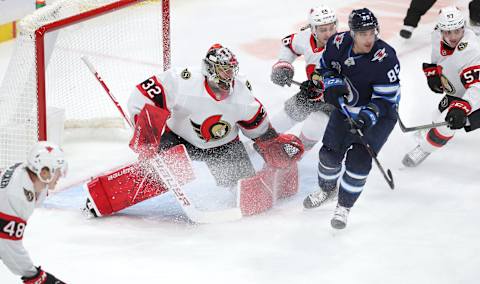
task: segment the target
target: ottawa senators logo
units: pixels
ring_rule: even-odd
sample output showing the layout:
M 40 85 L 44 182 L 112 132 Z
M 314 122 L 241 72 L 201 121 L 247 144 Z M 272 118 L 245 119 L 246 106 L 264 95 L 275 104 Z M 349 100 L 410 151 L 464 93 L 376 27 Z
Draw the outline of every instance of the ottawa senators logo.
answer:
M 446 94 L 450 95 L 454 95 L 456 92 L 456 91 L 452 83 L 442 74 L 441 78 L 441 82 Z
M 24 193 L 26 198 L 28 202 L 32 202 L 34 199 L 34 193 L 31 191 L 24 188 L 23 189 Z
M 199 138 L 207 142 L 221 139 L 227 136 L 231 130 L 231 126 L 228 122 L 221 120 L 221 115 L 215 115 L 208 118 L 201 123 L 201 125 L 194 122 L 194 121 L 190 120 L 192 126 Z

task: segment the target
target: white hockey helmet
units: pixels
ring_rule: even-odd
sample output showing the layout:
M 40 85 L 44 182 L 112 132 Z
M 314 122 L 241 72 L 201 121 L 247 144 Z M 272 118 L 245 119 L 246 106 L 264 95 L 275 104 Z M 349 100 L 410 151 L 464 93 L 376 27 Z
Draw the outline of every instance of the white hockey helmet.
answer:
M 233 86 L 233 82 L 238 73 L 239 68 L 238 65 L 239 65 L 235 55 L 228 48 L 224 47 L 220 44 L 216 43 L 210 47 L 203 61 L 203 66 L 202 71 L 209 81 L 216 83 L 221 89 L 228 91 Z
M 437 27 L 442 31 L 450 31 L 462 28 L 465 26 L 465 19 L 462 13 L 457 7 L 453 6 L 447 6 L 449 7 L 442 8 L 439 13 Z
M 67 164 L 64 153 L 58 146 L 53 143 L 45 141 L 41 141 L 34 145 L 27 157 L 27 167 L 34 173 L 35 173 L 40 180 L 45 183 L 50 183 L 53 179 L 57 171 L 60 171 L 61 176 L 65 176 L 67 169 Z M 50 172 L 50 178 L 44 179 L 40 174 L 42 169 L 48 168 Z
M 312 29 L 316 26 L 329 24 L 333 23 L 337 24 L 337 18 L 334 10 L 326 5 L 322 5 L 317 7 L 311 8 L 308 17 L 308 22 L 310 26 Z
M 308 21 L 312 34 L 317 40 L 316 27 L 322 25 L 333 24 L 331 23 L 337 24 L 337 18 L 334 10 L 326 5 L 322 5 L 317 7 L 311 8 L 308 17 Z

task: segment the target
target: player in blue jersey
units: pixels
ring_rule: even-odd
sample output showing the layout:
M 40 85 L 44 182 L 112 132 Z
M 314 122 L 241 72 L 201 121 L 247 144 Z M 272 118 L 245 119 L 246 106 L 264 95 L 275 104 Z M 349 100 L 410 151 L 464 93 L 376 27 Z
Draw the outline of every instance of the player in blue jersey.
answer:
M 400 96 L 400 87 L 398 75 L 400 71 L 400 66 L 394 49 L 379 38 L 379 27 L 377 19 L 369 9 L 365 8 L 352 11 L 349 17 L 349 31 L 335 34 L 328 41 L 317 71 L 321 79 L 317 85 L 323 85 L 325 101 L 337 107 L 331 115 L 323 139 L 323 145 L 319 152 L 318 176 L 319 190 L 309 195 L 304 201 L 304 208 L 312 208 L 317 207 L 338 196 L 338 203 L 331 221 L 332 228 L 341 229 L 345 228 L 349 212 L 362 191 L 372 166 L 372 158 L 357 134 L 359 129 L 364 135 L 364 139 L 377 154 L 387 140 L 396 123 L 396 111 Z M 346 165 L 342 175 L 342 163 Z M 352 117 L 353 121 L 349 123 L 348 116 Z

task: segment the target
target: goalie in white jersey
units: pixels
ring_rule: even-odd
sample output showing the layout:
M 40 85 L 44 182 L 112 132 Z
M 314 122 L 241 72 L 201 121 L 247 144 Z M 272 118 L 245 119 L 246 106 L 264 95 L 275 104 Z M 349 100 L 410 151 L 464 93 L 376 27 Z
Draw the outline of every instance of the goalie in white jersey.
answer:
M 337 18 L 334 10 L 324 5 L 310 9 L 308 17 L 308 27 L 303 28 L 300 32 L 289 35 L 282 39 L 282 44 L 278 60 L 272 67 L 271 78 L 272 82 L 280 86 L 291 85 L 294 74 L 294 68 L 292 64 L 297 58 L 303 55 L 306 67 L 305 68 L 307 79 L 311 79 L 317 65 L 325 48 L 326 43 L 330 36 L 337 32 Z M 283 132 L 286 131 L 298 123 L 304 121 L 301 132 L 300 138 L 304 144 L 306 149 L 312 148 L 321 138 L 324 132 L 328 119 L 329 115 L 333 108 L 320 100 L 323 94 L 314 92 L 317 88 L 309 85 L 313 81 L 306 81 L 300 86 L 301 91 L 286 101 L 283 108 L 279 112 L 274 114 L 271 120 L 276 129 Z
M 432 37 L 432 64 L 424 63 L 423 67 L 430 89 L 436 93 L 445 94 L 438 107 L 439 113 L 434 120 L 443 119 L 449 124 L 445 126 L 416 132 L 420 143 L 405 156 L 402 162 L 405 166 L 412 167 L 416 166 L 434 151 L 443 147 L 448 141 L 452 139 L 456 131 L 463 129 L 467 132 L 480 128 L 480 39 L 470 30 L 465 28 L 465 19 L 461 12 L 454 6 L 441 9 L 437 26 Z
M 9 167 L 2 172 L 0 176 L 0 258 L 7 267 L 15 274 L 22 276 L 23 283 L 48 284 L 60 284 L 64 283 L 40 268 L 34 265 L 28 253 L 24 248 L 22 240 L 27 221 L 36 207 L 42 204 L 47 194 L 47 189 L 54 189 L 59 178 L 65 174 L 67 166 L 62 150 L 57 146 L 48 142 L 40 142 L 34 146 L 30 152 L 26 163 L 17 163 Z
M 255 141 L 255 147 L 271 167 L 282 167 L 299 159 L 303 152 L 303 146 L 299 139 L 292 135 L 278 134 L 271 126 L 263 105 L 253 96 L 251 84 L 242 76 L 238 74 L 238 62 L 235 55 L 227 48 L 215 43 L 208 51 L 202 63 L 202 69 L 187 68 L 183 69 L 171 69 L 165 72 L 151 77 L 138 85 L 128 102 L 130 116 L 138 129 L 154 129 L 149 131 L 136 131 L 133 144 L 145 144 L 151 149 L 152 145 L 162 151 L 183 143 L 192 159 L 206 162 L 218 185 L 224 187 L 232 187 L 242 178 L 253 176 L 255 172 L 243 143 L 239 139 L 239 131 Z M 149 113 L 145 120 L 145 107 L 152 109 L 158 114 Z M 166 125 L 158 117 L 167 116 Z M 142 147 L 142 145 L 133 145 L 133 149 Z

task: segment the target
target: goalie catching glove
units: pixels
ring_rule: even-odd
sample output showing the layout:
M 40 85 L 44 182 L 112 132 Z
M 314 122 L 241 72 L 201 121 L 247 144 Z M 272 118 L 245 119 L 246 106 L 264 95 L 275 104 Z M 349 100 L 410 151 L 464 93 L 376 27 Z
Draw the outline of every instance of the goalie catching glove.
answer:
M 254 147 L 260 154 L 263 158 L 268 166 L 279 168 L 286 168 L 300 159 L 304 152 L 304 146 L 300 139 L 294 135 L 290 134 L 278 134 L 272 127 L 265 134 L 255 140 Z
M 293 65 L 288 62 L 284 61 L 280 61 L 276 63 L 272 66 L 272 68 L 271 79 L 273 83 L 283 87 L 283 86 L 287 85 L 289 86 L 291 85 L 294 74 L 294 70 Z
M 23 277 L 21 278 L 24 284 L 65 284 L 65 282 L 61 281 L 51 274 L 42 270 L 41 267 L 37 267 L 37 274 L 32 277 Z

